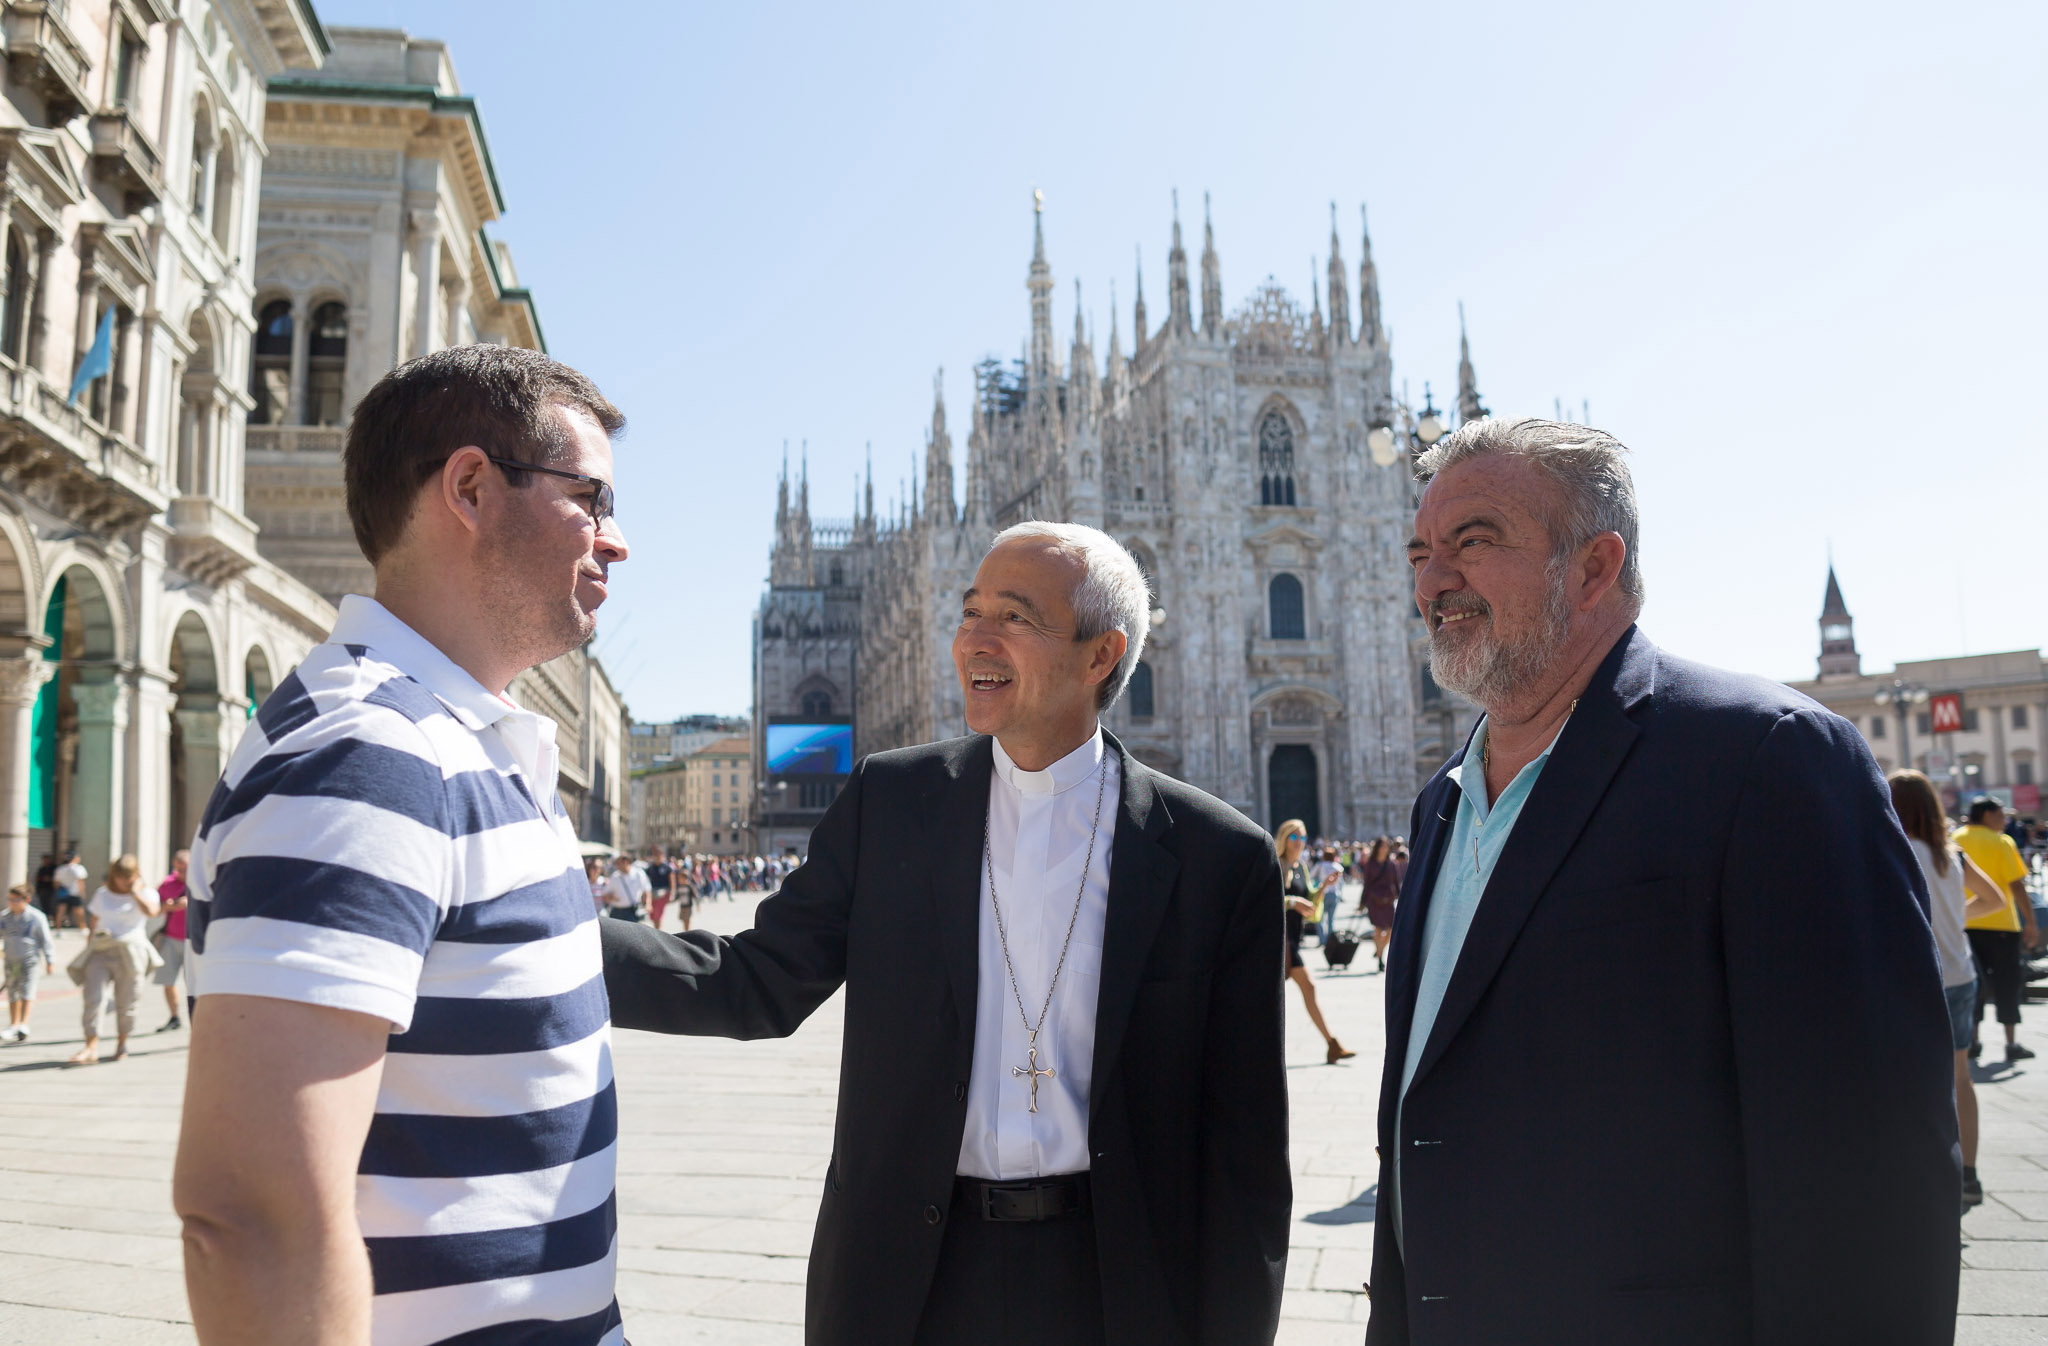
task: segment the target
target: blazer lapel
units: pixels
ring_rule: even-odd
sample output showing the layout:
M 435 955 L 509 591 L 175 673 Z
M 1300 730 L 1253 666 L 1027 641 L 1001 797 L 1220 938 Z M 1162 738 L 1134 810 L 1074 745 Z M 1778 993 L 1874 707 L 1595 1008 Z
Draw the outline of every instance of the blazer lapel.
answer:
M 1390 1069 L 1384 1080 L 1383 1109 L 1391 1106 L 1400 1073 L 1391 1063 L 1404 1061 L 1413 1018 L 1424 926 L 1435 881 L 1444 859 L 1460 791 L 1446 773 L 1464 759 L 1463 749 L 1443 766 L 1423 791 L 1418 832 L 1403 886 L 1388 954 L 1386 990 L 1387 1052 Z
M 924 801 L 931 829 L 932 894 L 946 972 L 951 983 L 963 1033 L 971 1041 L 975 1026 L 978 991 L 979 890 L 993 760 L 992 740 L 982 735 L 964 741 L 964 750 L 948 758 L 949 783 L 940 796 Z
M 1653 691 L 1655 648 L 1632 627 L 1604 660 L 1567 723 L 1518 819 L 1482 896 L 1413 1079 L 1418 1082 L 1438 1060 L 1491 983 L 1546 886 L 1566 859 L 1640 731 L 1628 713 Z
M 1091 1119 L 1103 1096 L 1106 1080 L 1118 1060 L 1143 969 L 1169 902 L 1179 861 L 1159 840 L 1171 825 L 1171 816 L 1152 785 L 1151 771 L 1133 758 L 1105 729 L 1105 745 L 1119 754 L 1122 778 L 1111 859 L 1096 1019 L 1090 1105 Z

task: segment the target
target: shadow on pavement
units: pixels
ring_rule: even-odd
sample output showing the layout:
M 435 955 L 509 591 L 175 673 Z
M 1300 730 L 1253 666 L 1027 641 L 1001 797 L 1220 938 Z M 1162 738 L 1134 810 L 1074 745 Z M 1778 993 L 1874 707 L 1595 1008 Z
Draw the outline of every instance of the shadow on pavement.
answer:
M 1372 1222 L 1376 1219 L 1377 1184 L 1374 1184 L 1344 1205 L 1331 1210 L 1312 1213 L 1302 1217 L 1304 1223 L 1323 1225 L 1346 1225 Z

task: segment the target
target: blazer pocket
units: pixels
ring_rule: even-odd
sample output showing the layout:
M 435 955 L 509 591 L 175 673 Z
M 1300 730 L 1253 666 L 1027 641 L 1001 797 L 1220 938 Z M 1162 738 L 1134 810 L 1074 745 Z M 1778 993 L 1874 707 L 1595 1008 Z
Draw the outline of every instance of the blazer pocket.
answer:
M 1683 881 L 1676 878 L 1662 878 L 1589 890 L 1560 892 L 1546 895 L 1537 909 L 1541 935 L 1557 938 L 1623 926 L 1680 920 L 1685 914 Z

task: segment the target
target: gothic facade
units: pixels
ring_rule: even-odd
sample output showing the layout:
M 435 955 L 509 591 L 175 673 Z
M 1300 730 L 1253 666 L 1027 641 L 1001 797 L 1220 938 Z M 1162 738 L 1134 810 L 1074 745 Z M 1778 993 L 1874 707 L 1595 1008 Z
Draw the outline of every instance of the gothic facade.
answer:
M 806 481 L 783 482 L 769 587 L 756 626 L 756 722 L 799 712 L 804 693 L 827 691 L 852 714 L 857 755 L 963 732 L 962 700 L 948 653 L 960 597 L 994 533 L 1024 518 L 1087 522 L 1122 540 L 1149 574 L 1157 611 L 1142 665 L 1106 722 L 1144 762 L 1223 798 L 1266 825 L 1301 816 L 1315 833 L 1350 836 L 1405 832 L 1420 775 L 1455 747 L 1472 718 L 1428 684 L 1404 555 L 1416 490 L 1405 453 L 1382 465 L 1368 449 L 1367 433 L 1399 416 L 1369 239 L 1363 236 L 1355 292 L 1333 218 L 1326 283 L 1316 286 L 1307 311 L 1270 278 L 1234 313 L 1224 313 L 1220 262 L 1205 206 L 1199 273 L 1192 273 L 1175 210 L 1164 322 L 1149 325 L 1140 274 L 1128 357 L 1113 313 L 1106 360 L 1098 361 L 1077 307 L 1071 343 L 1057 348 L 1041 207 L 1027 279 L 1031 321 L 1028 354 L 1011 367 L 982 363 L 968 415 L 964 489 L 956 498 L 951 424 L 940 391 L 925 444 L 924 481 L 889 517 L 876 517 L 872 483 L 853 522 L 813 524 Z M 1468 356 L 1461 368 L 1461 411 L 1479 413 Z M 775 814 L 790 831 L 816 820 L 811 809 Z

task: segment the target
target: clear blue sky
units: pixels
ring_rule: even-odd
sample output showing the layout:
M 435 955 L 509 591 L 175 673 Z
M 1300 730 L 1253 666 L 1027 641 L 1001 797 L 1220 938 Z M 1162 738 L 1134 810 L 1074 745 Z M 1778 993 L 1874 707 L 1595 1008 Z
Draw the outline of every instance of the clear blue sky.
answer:
M 2048 645 L 2043 581 L 2048 269 L 2048 21 L 2040 4 L 1397 4 L 625 5 L 315 0 L 329 24 L 392 24 L 449 41 L 464 89 L 478 96 L 510 209 L 499 225 L 538 301 L 553 353 L 592 374 L 632 420 L 618 459 L 621 518 L 634 550 L 601 617 L 600 651 L 639 719 L 749 708 L 748 619 L 763 586 L 782 443 L 808 441 L 814 515 L 845 515 L 867 441 L 886 500 L 920 451 L 935 367 L 944 366 L 960 456 L 974 360 L 1014 356 L 1026 335 L 1031 189 L 1043 188 L 1060 339 L 1071 332 L 1074 278 L 1105 350 L 1113 280 L 1128 351 L 1133 247 L 1143 247 L 1151 315 L 1164 316 L 1170 190 L 1193 231 L 1210 191 L 1229 308 L 1270 272 L 1304 300 L 1312 257 L 1325 258 L 1333 198 L 1354 276 L 1359 202 L 1368 202 L 1398 380 L 1455 388 L 1457 301 L 1465 301 L 1482 395 L 1497 414 L 1579 405 L 1636 451 L 1652 637 L 1683 654 L 1784 679 L 1811 676 L 1830 543 L 1868 668 L 1901 659 Z

